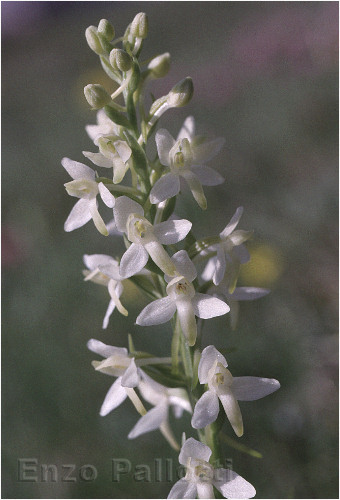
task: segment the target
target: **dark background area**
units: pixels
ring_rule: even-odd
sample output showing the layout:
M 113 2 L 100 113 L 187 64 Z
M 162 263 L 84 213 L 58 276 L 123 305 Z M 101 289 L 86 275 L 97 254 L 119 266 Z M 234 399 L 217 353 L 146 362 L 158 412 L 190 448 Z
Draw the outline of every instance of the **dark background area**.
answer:
M 167 356 L 170 348 L 170 325 L 142 328 L 134 325 L 134 319 L 148 301 L 133 286 L 127 287 L 122 300 L 129 310 L 128 320 L 114 312 L 107 332 L 100 329 L 108 300 L 107 290 L 82 280 L 82 254 L 89 253 L 119 254 L 121 248 L 115 238 L 102 238 L 91 223 L 67 235 L 62 226 L 74 202 L 65 192 L 63 185 L 70 178 L 59 163 L 63 155 L 85 163 L 81 150 L 95 150 L 83 127 L 96 121 L 82 94 L 86 83 L 108 83 L 95 54 L 87 47 L 84 29 L 107 17 L 113 24 L 119 37 L 137 12 L 144 11 L 149 15 L 149 35 L 143 50 L 143 59 L 169 50 L 173 65 L 167 77 L 151 85 L 156 98 L 164 94 L 178 81 L 189 74 L 194 80 L 195 96 L 185 109 L 169 111 L 160 121 L 175 136 L 186 116 L 195 115 L 198 133 L 226 138 L 226 147 L 211 164 L 227 178 L 223 185 L 205 189 L 209 208 L 203 215 L 190 197 L 181 197 L 175 213 L 192 221 L 196 237 L 215 234 L 223 228 L 238 206 L 246 208 L 239 227 L 256 231 L 249 245 L 253 260 L 242 269 L 239 285 L 264 286 L 273 290 L 266 298 L 241 304 L 239 325 L 232 333 L 227 316 L 205 322 L 203 344 L 233 350 L 227 358 L 232 374 L 272 377 L 281 381 L 281 390 L 262 401 L 241 404 L 246 432 L 239 442 L 262 453 L 260 460 L 225 445 L 225 456 L 232 458 L 234 470 L 255 485 L 258 498 L 338 498 L 338 412 L 337 385 L 338 265 L 338 2 L 2 2 L 2 312 L 3 422 L 2 498 L 166 498 L 173 482 L 154 482 L 154 458 L 169 457 L 177 464 L 177 457 L 157 430 L 129 442 L 126 437 L 138 418 L 129 400 L 105 418 L 99 417 L 99 408 L 112 380 L 94 371 L 89 362 L 97 357 L 86 350 L 86 341 L 92 337 L 117 346 L 127 345 L 127 332 L 132 334 L 136 348 Z M 149 464 L 153 482 L 136 482 L 129 473 L 118 484 L 111 481 L 112 458 L 131 458 L 132 465 Z M 18 458 L 37 459 L 38 482 L 18 482 Z M 56 464 L 58 472 L 57 482 L 40 481 L 40 464 Z M 183 430 L 193 436 L 188 414 L 172 423 L 178 439 Z M 86 463 L 95 466 L 99 476 L 93 481 L 83 481 L 78 472 Z M 74 483 L 62 479 L 64 464 L 75 464 Z M 224 433 L 233 438 L 231 427 L 225 424 Z

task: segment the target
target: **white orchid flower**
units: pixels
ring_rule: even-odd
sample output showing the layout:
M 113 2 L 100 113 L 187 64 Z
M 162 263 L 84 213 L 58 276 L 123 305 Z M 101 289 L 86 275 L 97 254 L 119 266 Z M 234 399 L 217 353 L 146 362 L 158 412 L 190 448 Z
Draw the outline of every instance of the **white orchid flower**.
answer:
M 121 182 L 130 166 L 129 161 L 132 152 L 127 143 L 118 136 L 111 134 L 101 135 L 94 140 L 95 145 L 99 146 L 99 152 L 97 153 L 83 151 L 83 155 L 91 160 L 95 165 L 106 168 L 113 168 L 113 182 L 116 184 Z
M 120 273 L 122 278 L 127 278 L 137 273 L 146 265 L 149 256 L 162 271 L 170 276 L 174 276 L 176 269 L 174 264 L 165 250 L 162 245 L 167 245 L 174 244 L 184 239 L 190 230 L 192 225 L 190 221 L 184 219 L 180 220 L 171 220 L 160 223 L 153 226 L 144 216 L 144 210 L 138 203 L 125 196 L 121 196 L 117 200 L 113 211 L 117 229 L 121 232 L 126 233 L 127 237 L 132 244 L 123 255 L 120 264 Z
M 241 412 L 237 401 L 253 401 L 264 397 L 272 393 L 280 388 L 280 383 L 274 379 L 255 377 L 233 377 L 227 368 L 228 364 L 224 356 L 211 344 L 203 350 L 198 369 L 198 376 L 201 384 L 208 384 L 208 389 L 197 402 L 194 411 L 191 424 L 194 428 L 199 429 L 207 426 L 216 420 L 219 412 L 219 400 L 220 400 L 227 416 L 238 438 L 243 435 L 243 424 Z
M 230 282 L 229 289 L 231 293 L 235 286 L 240 264 L 247 262 L 249 259 L 249 255 L 243 243 L 252 236 L 252 232 L 241 230 L 235 230 L 243 213 L 243 207 L 239 207 L 229 222 L 219 236 L 220 241 L 208 247 L 210 251 L 215 251 L 217 255 L 210 259 L 202 275 L 203 278 L 207 280 L 212 279 L 214 284 L 218 285 L 225 276 L 227 271 Z M 206 249 L 204 252 L 207 253 Z
M 110 317 L 116 307 L 120 313 L 127 317 L 128 311 L 124 308 L 119 299 L 123 291 L 123 286 L 121 282 L 121 277 L 119 273 L 119 265 L 116 260 L 109 256 L 101 254 L 94 254 L 92 255 L 84 255 L 83 260 L 89 271 L 83 271 L 85 277 L 85 281 L 89 281 L 89 280 L 107 287 L 111 298 L 104 318 L 102 328 L 106 329 L 108 325 Z
M 217 138 L 209 141 L 201 137 L 194 137 L 195 125 L 193 117 L 188 117 L 185 121 L 176 141 L 167 130 L 162 129 L 157 132 L 155 137 L 160 163 L 170 169 L 170 172 L 162 176 L 153 186 L 150 193 L 150 203 L 156 204 L 174 196 L 178 194 L 180 190 L 180 178 L 183 178 L 187 183 L 196 201 L 202 209 L 206 209 L 207 204 L 202 185 L 213 186 L 220 184 L 224 182 L 224 178 L 214 170 L 203 164 L 207 161 L 216 156 L 221 149 L 225 141 L 223 138 Z
M 137 325 L 146 326 L 161 324 L 170 320 L 177 311 L 179 321 L 183 332 L 190 346 L 195 345 L 197 334 L 197 328 L 195 316 L 206 319 L 222 315 L 228 313 L 230 309 L 226 303 L 219 299 L 206 294 L 197 293 L 191 282 L 197 277 L 196 268 L 188 256 L 187 251 L 181 250 L 172 256 L 172 260 L 176 267 L 176 277 L 170 280 L 169 276 L 165 276 L 168 283 L 166 291 L 168 296 L 164 298 L 156 300 L 145 307 L 136 319 Z
M 85 127 L 86 131 L 90 138 L 94 141 L 100 136 L 111 135 L 118 136 L 120 127 L 117 125 L 108 117 L 103 109 L 102 109 L 97 112 L 97 125 L 88 125 Z
M 174 449 L 180 449 L 174 438 L 168 422 L 170 406 L 172 407 L 175 417 L 180 418 L 184 410 L 192 414 L 191 406 L 185 389 L 179 388 L 169 388 L 162 385 L 155 381 L 143 372 L 141 381 L 138 386 L 139 391 L 144 399 L 154 406 L 154 407 L 141 417 L 128 435 L 128 439 L 133 439 L 143 434 L 154 430 L 159 429 Z
M 213 488 L 214 487 L 222 494 L 224 498 L 252 498 L 256 495 L 256 490 L 249 482 L 232 470 L 220 468 L 214 469 L 209 462 L 212 453 L 209 447 L 193 438 L 189 438 L 184 442 L 179 455 L 179 463 L 187 468 L 185 477 L 176 482 L 168 495 L 168 499 L 190 499 L 198 497 L 200 499 L 211 499 L 215 498 Z
M 103 183 L 97 183 L 95 180 L 95 173 L 92 169 L 85 165 L 67 158 L 63 158 L 61 162 L 63 166 L 69 174 L 74 180 L 69 182 L 64 185 L 68 194 L 75 197 L 80 198 L 71 211 L 64 225 L 65 232 L 72 231 L 86 224 L 92 218 L 95 225 L 99 232 L 107 237 L 108 231 L 103 220 L 98 211 L 96 198 L 99 193 L 103 201 L 109 208 L 113 208 L 115 201 L 114 197 Z

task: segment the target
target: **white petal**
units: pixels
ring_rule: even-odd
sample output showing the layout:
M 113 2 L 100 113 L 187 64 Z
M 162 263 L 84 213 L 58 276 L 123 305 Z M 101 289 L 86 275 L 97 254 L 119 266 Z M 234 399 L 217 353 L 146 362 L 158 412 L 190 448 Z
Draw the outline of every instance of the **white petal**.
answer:
M 120 158 L 115 158 L 113 161 L 113 180 L 114 184 L 116 184 L 120 183 L 123 179 L 126 173 L 129 168 L 129 164 L 128 163 L 124 163 Z
M 256 377 L 234 377 L 233 379 L 232 390 L 234 395 L 237 400 L 246 401 L 251 401 L 259 399 L 264 397 L 274 392 L 280 388 L 280 383 L 276 379 L 272 379 Z
M 116 225 L 118 230 L 121 232 L 126 232 L 126 225 L 128 217 L 131 213 L 135 213 L 143 216 L 144 212 L 143 208 L 136 202 L 125 196 L 122 196 L 118 198 L 117 197 L 113 211 Z
M 111 279 L 115 281 L 119 281 L 122 279 L 120 274 L 119 271 L 119 267 L 118 262 L 111 258 L 111 261 L 104 264 L 100 264 L 97 266 L 100 272 L 102 273 Z
M 105 398 L 100 411 L 100 416 L 105 416 L 120 405 L 126 398 L 127 394 L 125 390 L 121 385 L 121 377 L 118 377 L 117 379 L 110 388 Z
M 165 129 L 161 129 L 156 132 L 155 138 L 159 159 L 161 164 L 165 166 L 170 166 L 169 152 L 174 145 L 175 141 L 169 132 Z
M 121 385 L 124 387 L 134 388 L 138 385 L 140 378 L 138 372 L 137 366 L 136 366 L 134 358 L 132 358 L 130 363 L 123 376 L 122 377 Z
M 202 186 L 199 180 L 194 174 L 194 173 L 188 170 L 187 170 L 182 173 L 183 178 L 184 177 L 188 184 L 194 198 L 200 207 L 204 210 L 207 208 L 207 203 L 203 190 Z
M 164 175 L 159 179 L 155 183 L 150 192 L 150 202 L 153 204 L 159 203 L 175 196 L 179 193 L 180 189 L 180 184 L 179 177 L 171 172 Z
M 195 122 L 193 117 L 189 115 L 185 120 L 181 129 L 177 137 L 177 141 L 178 140 L 186 138 L 190 140 L 194 137 L 195 133 Z
M 120 157 L 125 164 L 129 159 L 131 157 L 131 153 L 132 153 L 131 149 L 125 141 L 118 140 L 114 142 L 114 146 Z
M 85 199 L 80 199 L 74 206 L 71 211 L 64 225 L 64 231 L 68 232 L 72 231 L 86 224 L 92 217 L 89 206 L 89 200 Z
M 210 499 L 214 498 L 214 495 L 213 486 L 210 482 L 206 481 L 199 481 L 195 484 L 197 484 L 197 495 L 199 499 Z
M 216 257 L 212 257 L 214 258 L 209 259 L 202 273 L 201 274 L 202 279 L 205 281 L 210 281 L 213 277 L 215 272 L 216 264 Z
M 189 257 L 187 252 L 184 250 L 180 250 L 171 257 L 176 266 L 178 273 L 186 278 L 191 282 L 197 277 L 197 272 L 195 266 Z
M 223 183 L 225 179 L 217 172 L 213 169 L 207 166 L 203 165 L 195 165 L 191 167 L 192 172 L 197 176 L 202 185 L 211 186 L 215 186 Z
M 243 425 L 242 416 L 237 400 L 234 395 L 231 391 L 225 391 L 224 389 L 223 393 L 218 393 L 218 396 L 222 404 L 228 418 L 237 436 L 239 437 L 243 435 Z
M 168 405 L 165 401 L 152 409 L 139 419 L 136 424 L 130 432 L 128 436 L 129 440 L 135 438 L 142 434 L 152 431 L 159 428 L 163 422 L 167 419 L 168 413 Z
M 241 217 L 243 213 L 243 207 L 238 207 L 235 213 L 228 224 L 220 234 L 221 239 L 222 238 L 226 238 L 229 234 L 231 234 L 238 224 Z
M 210 448 L 202 443 L 193 438 L 188 438 L 184 443 L 181 449 L 179 456 L 179 464 L 186 466 L 189 458 L 193 458 L 201 460 L 208 462 L 212 453 Z
M 225 498 L 240 499 L 246 498 L 244 499 L 252 498 L 256 495 L 256 491 L 254 487 L 247 481 L 242 477 L 235 472 L 229 469 L 215 469 L 214 474 L 216 479 L 212 480 L 214 485 L 222 494 Z
M 136 324 L 143 326 L 147 326 L 161 324 L 166 322 L 170 320 L 174 314 L 176 310 L 176 303 L 170 297 L 166 297 L 154 301 L 149 304 L 143 309 L 139 315 L 136 320 Z
M 219 402 L 217 394 L 213 391 L 207 390 L 197 402 L 194 411 L 191 423 L 192 427 L 196 429 L 200 429 L 205 427 L 210 424 L 216 420 L 219 412 Z
M 99 192 L 101 197 L 103 201 L 109 208 L 113 208 L 115 203 L 115 199 L 111 192 L 108 189 L 101 181 L 98 185 Z
M 237 300 L 243 301 L 254 300 L 262 297 L 270 293 L 270 290 L 262 288 L 252 287 L 240 287 L 236 288 L 231 296 L 232 300 L 234 300 L 239 301 Z
M 226 303 L 219 299 L 206 294 L 196 293 L 192 301 L 193 306 L 195 313 L 195 315 L 203 319 L 207 319 L 226 314 L 230 311 L 230 307 Z
M 92 255 L 85 254 L 83 257 L 83 261 L 86 266 L 89 270 L 93 270 L 99 267 L 99 266 L 103 266 L 110 265 L 112 261 L 117 264 L 115 260 L 111 257 L 107 255 L 103 254 L 90 254 Z
M 73 179 L 82 179 L 95 180 L 95 172 L 89 167 L 81 163 L 72 160 L 68 158 L 63 158 L 61 162 L 62 165 Z
M 167 498 L 170 499 L 192 499 L 196 498 L 197 494 L 197 490 L 196 485 L 194 482 L 188 481 L 186 479 L 182 478 L 174 484 Z
M 122 279 L 125 279 L 137 273 L 143 269 L 147 262 L 149 257 L 147 252 L 142 245 L 132 243 L 122 257 L 120 264 L 120 274 Z
M 155 263 L 165 274 L 170 276 L 174 276 L 176 271 L 175 265 L 166 251 L 160 243 L 155 239 L 144 244 L 145 251 L 147 251 L 151 258 Z
M 88 202 L 89 209 L 95 226 L 99 232 L 105 236 L 108 236 L 108 232 L 104 222 L 98 211 L 96 198 L 92 198 L 94 199 L 87 200 Z
M 224 356 L 212 345 L 205 347 L 202 353 L 198 368 L 198 376 L 201 384 L 204 384 L 208 382 L 208 373 L 211 368 L 215 362 L 220 362 L 224 367 L 228 366 L 227 362 Z
M 110 356 L 115 355 L 127 356 L 128 352 L 126 348 L 121 348 L 104 344 L 104 343 L 95 339 L 90 339 L 87 344 L 88 349 L 95 353 L 107 358 Z
M 197 336 L 197 327 L 194 310 L 190 298 L 182 299 L 176 301 L 177 313 L 181 328 L 189 346 L 193 346 L 195 344 Z
M 216 263 L 215 272 L 213 276 L 213 281 L 215 285 L 217 285 L 221 282 L 224 277 L 226 269 L 226 261 L 225 252 L 223 247 L 220 243 L 218 246 L 217 244 L 217 250 Z
M 194 154 L 195 163 L 199 161 L 199 163 L 208 161 L 218 154 L 221 149 L 225 143 L 225 138 L 217 138 L 212 140 L 207 140 L 197 145 L 195 143 L 193 148 Z
M 155 225 L 153 230 L 154 234 L 160 243 L 164 245 L 168 245 L 175 244 L 184 239 L 187 235 L 191 229 L 192 225 L 190 221 L 183 219 L 179 220 L 169 220 Z M 187 259 L 191 262 L 189 258 Z
M 86 151 L 82 151 L 83 155 L 89 159 L 96 165 L 100 167 L 108 168 L 112 168 L 113 166 L 112 160 L 111 160 L 107 158 L 101 153 L 95 153 Z
M 110 317 L 116 307 L 116 306 L 115 302 L 111 299 L 110 301 L 103 320 L 102 328 L 105 329 L 108 327 Z

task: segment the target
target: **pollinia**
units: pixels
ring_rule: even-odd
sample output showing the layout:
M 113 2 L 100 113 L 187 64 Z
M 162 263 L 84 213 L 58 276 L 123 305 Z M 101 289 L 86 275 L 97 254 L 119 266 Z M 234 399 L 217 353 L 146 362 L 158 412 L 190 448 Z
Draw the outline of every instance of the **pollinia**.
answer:
M 97 110 L 97 124 L 85 127 L 93 144 L 92 151 L 82 152 L 91 166 L 63 157 L 62 164 L 72 179 L 65 187 L 68 194 L 78 199 L 65 222 L 65 231 L 73 231 L 91 221 L 101 235 L 117 234 L 124 240 L 126 250 L 119 260 L 104 254 L 84 255 L 84 279 L 108 287 L 109 302 L 102 326 L 107 329 L 112 314 L 129 315 L 121 300 L 124 284 L 130 279 L 151 301 L 138 315 L 135 323 L 144 327 L 170 322 L 172 327 L 172 344 L 170 356 L 160 357 L 136 350 L 129 335 L 128 348 L 110 346 L 94 339 L 89 340 L 87 347 L 101 358 L 91 363 L 96 370 L 115 377 L 100 410 L 100 415 L 105 416 L 129 398 L 139 415 L 127 438 L 132 439 L 151 431 L 160 431 L 171 447 L 179 451 L 179 463 L 185 467 L 186 475 L 173 485 L 168 498 L 214 498 L 216 492 L 226 498 L 252 498 L 256 492 L 252 485 L 232 470 L 213 466 L 224 461 L 219 438 L 220 427 L 227 418 L 237 437 L 243 435 L 243 421 L 238 401 L 257 400 L 275 391 L 281 386 L 277 380 L 257 377 L 233 377 L 224 355 L 211 344 L 201 351 L 200 331 L 203 320 L 226 314 L 230 315 L 232 327 L 236 325 L 239 301 L 257 299 L 267 294 L 268 290 L 252 287 L 237 287 L 239 269 L 250 258 L 245 243 L 253 233 L 237 228 L 244 209 L 240 206 L 220 233 L 197 241 L 192 223 L 175 215 L 177 195 L 183 190 L 183 196 L 193 196 L 198 210 L 206 210 L 207 202 L 204 191 L 224 182 L 223 177 L 206 163 L 211 161 L 224 146 L 224 138 L 211 139 L 195 135 L 195 121 L 191 116 L 186 119 L 176 138 L 157 123 L 168 109 L 186 106 L 194 94 L 191 77 L 186 77 L 165 94 L 147 105 L 145 97 L 149 81 L 166 76 L 170 66 L 170 53 L 165 53 L 143 62 L 139 59 L 148 33 L 148 19 L 145 13 L 138 13 L 128 26 L 123 36 L 115 39 L 115 30 L 109 21 L 102 19 L 97 26 L 89 26 L 86 31 L 87 44 L 99 57 L 103 69 L 118 87 L 111 95 L 101 84 L 89 84 L 84 89 L 85 96 L 92 109 Z M 181 448 L 171 429 L 168 418 L 170 406 L 178 419 L 185 412 L 190 413 L 193 437 L 182 436 Z M 102 202 L 113 211 L 113 219 L 105 223 L 102 216 Z M 157 151 L 156 158 L 149 158 L 147 145 L 155 140 Z M 151 404 L 152 409 L 146 411 L 142 399 Z

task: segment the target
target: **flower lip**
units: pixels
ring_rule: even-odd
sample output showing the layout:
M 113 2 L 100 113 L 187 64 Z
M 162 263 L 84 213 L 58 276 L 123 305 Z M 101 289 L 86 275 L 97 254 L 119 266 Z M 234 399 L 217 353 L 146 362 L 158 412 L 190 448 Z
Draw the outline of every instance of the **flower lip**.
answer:
M 152 237 L 152 225 L 147 219 L 142 216 L 138 214 L 133 213 L 129 215 L 126 225 L 126 230 L 127 236 L 130 241 L 134 243 L 142 243 L 140 242 L 146 243 L 149 238 L 147 237 Z
M 193 286 L 188 279 L 183 276 L 178 276 L 171 280 L 167 287 L 167 293 L 172 299 L 177 300 L 188 298 L 192 299 L 195 295 L 195 290 Z
M 208 383 L 209 389 L 213 389 L 217 391 L 230 388 L 232 386 L 233 380 L 232 374 L 230 372 L 221 362 L 215 361 L 214 365 L 211 368 L 208 373 Z

